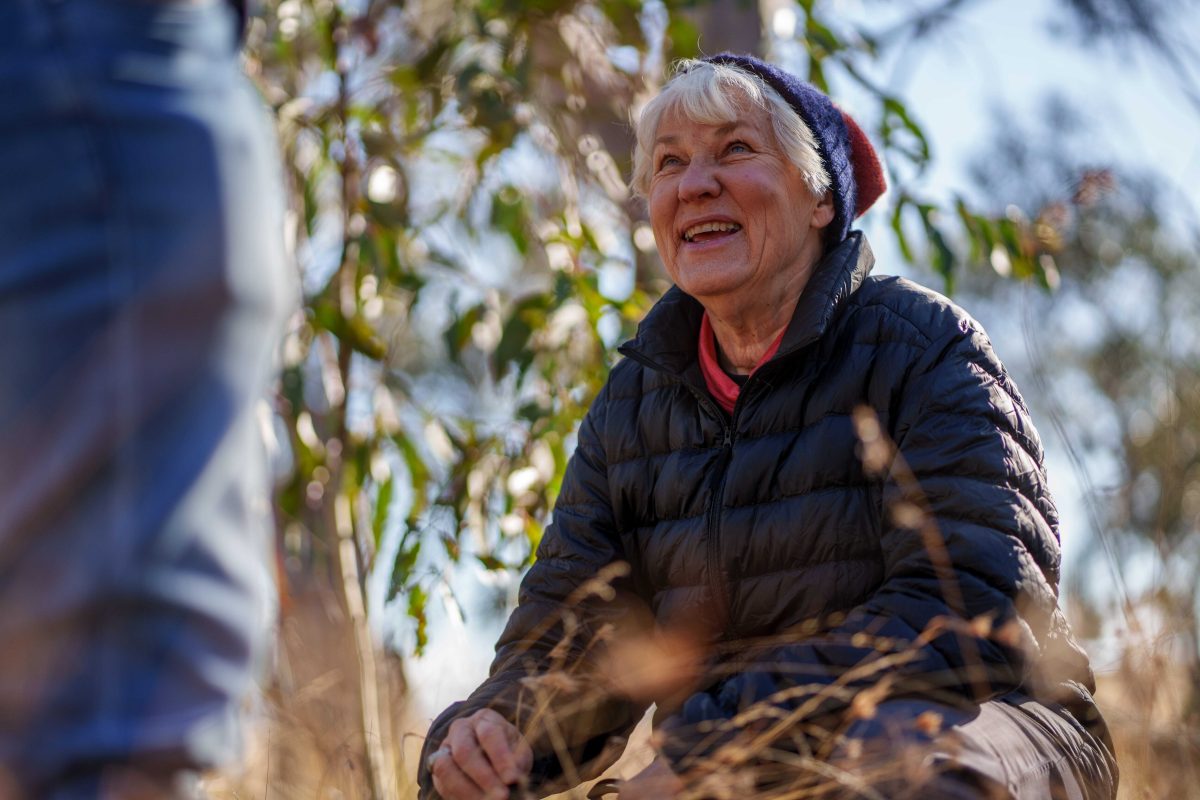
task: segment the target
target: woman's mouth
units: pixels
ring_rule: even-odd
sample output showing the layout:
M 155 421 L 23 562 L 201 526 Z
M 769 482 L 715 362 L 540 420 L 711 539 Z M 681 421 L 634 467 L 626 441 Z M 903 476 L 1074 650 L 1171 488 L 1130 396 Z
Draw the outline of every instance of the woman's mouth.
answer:
M 718 239 L 740 230 L 742 226 L 732 222 L 705 222 L 690 227 L 684 231 L 682 238 L 689 243 L 701 243 Z

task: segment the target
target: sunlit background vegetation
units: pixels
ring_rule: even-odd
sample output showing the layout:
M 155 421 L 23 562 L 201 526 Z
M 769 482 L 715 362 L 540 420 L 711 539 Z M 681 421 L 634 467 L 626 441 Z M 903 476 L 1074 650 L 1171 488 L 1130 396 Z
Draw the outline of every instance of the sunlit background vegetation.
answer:
M 1016 373 L 1056 463 L 1075 475 L 1086 545 L 1068 569 L 1063 601 L 1102 669 L 1100 698 L 1119 738 L 1124 798 L 1200 797 L 1200 645 L 1196 581 L 1200 551 L 1200 226 L 1151 165 L 1137 173 L 1093 150 L 1087 113 L 1051 97 L 1036 121 L 997 116 L 979 147 L 971 190 L 949 197 L 929 184 L 939 139 L 889 72 L 909 54 L 944 46 L 957 21 L 988 0 L 861 1 L 852 20 L 833 1 L 719 0 L 267 0 L 249 27 L 246 65 L 276 117 L 290 202 L 288 240 L 304 282 L 304 307 L 288 334 L 273 410 L 281 609 L 278 644 L 256 708 L 246 764 L 209 782 L 214 797 L 412 797 L 414 756 L 428 720 L 411 710 L 424 688 L 405 679 L 405 663 L 429 645 L 431 610 L 460 603 L 463 562 L 503 576 L 527 568 L 552 508 L 579 419 L 606 377 L 616 347 L 667 286 L 641 206 L 629 195 L 630 113 L 662 83 L 674 59 L 729 49 L 779 58 L 814 83 L 854 93 L 856 114 L 883 153 L 892 189 L 872 214 L 876 248 L 908 263 L 882 264 L 951 294 L 984 320 Z M 1196 9 L 1192 0 L 1049 0 L 1065 38 L 1095 49 L 1097 59 L 1142 55 L 1200 121 L 1194 54 L 1175 22 Z

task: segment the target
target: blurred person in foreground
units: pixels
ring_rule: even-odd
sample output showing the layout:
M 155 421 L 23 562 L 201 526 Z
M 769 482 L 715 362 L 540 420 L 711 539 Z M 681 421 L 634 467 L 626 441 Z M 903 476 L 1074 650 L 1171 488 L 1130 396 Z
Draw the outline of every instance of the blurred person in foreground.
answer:
M 272 588 L 269 487 L 255 405 L 267 391 L 276 345 L 296 290 L 283 253 L 281 185 L 268 112 L 239 68 L 239 9 L 221 0 L 4 0 L 0 5 L 0 326 L 0 660 L 0 798 L 176 797 L 195 793 L 195 771 L 231 761 L 238 753 L 237 709 L 251 688 L 270 626 Z
M 554 512 L 484 684 L 433 722 L 423 754 L 422 795 L 507 798 L 511 784 L 542 791 L 590 777 L 612 760 L 649 702 L 657 703 L 654 762 L 621 787 L 621 798 L 799 796 L 1064 799 L 1113 798 L 1117 771 L 1107 730 L 1092 700 L 1093 674 L 1057 605 L 1060 559 L 1057 512 L 1047 490 L 1042 448 L 1027 409 L 978 323 L 944 297 L 900 278 L 869 276 L 874 259 L 864 236 L 850 226 L 883 192 L 882 168 L 861 129 L 815 88 L 756 58 L 728 54 L 685 63 L 638 118 L 633 187 L 646 199 L 659 253 L 675 285 L 649 313 L 585 417 Z M 666 660 L 660 672 L 628 654 L 630 641 Z

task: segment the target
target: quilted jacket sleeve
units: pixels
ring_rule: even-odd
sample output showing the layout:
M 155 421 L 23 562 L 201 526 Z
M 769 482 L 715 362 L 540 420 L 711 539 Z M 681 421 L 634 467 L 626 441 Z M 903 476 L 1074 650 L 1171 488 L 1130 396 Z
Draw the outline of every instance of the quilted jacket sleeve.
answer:
M 1058 636 L 1069 637 L 1056 606 L 1059 559 L 1056 511 L 1047 491 L 1040 444 L 1023 403 L 982 332 L 964 315 L 920 355 L 896 400 L 888 428 L 900 455 L 884 462 L 880 511 L 884 580 L 876 592 L 830 631 L 755 654 L 747 667 L 712 690 L 694 695 L 662 726 L 667 734 L 664 752 L 680 768 L 736 734 L 735 716 L 760 702 L 772 705 L 776 718 L 791 715 L 809 718 L 844 712 L 856 693 L 867 686 L 883 686 L 890 693 L 986 700 L 1025 685 L 1048 644 Z
M 595 400 L 581 427 L 576 452 L 570 460 L 553 515 L 537 551 L 537 559 L 520 586 L 518 603 L 498 642 L 489 677 L 465 700 L 451 705 L 432 723 L 421 755 L 419 781 L 421 798 L 436 797 L 425 759 L 442 742 L 452 721 L 490 707 L 517 724 L 536 753 L 531 785 L 538 788 L 564 774 L 564 760 L 568 777 L 583 780 L 597 773 L 620 754 L 624 738 L 640 718 L 645 708 L 604 692 L 599 681 L 589 680 L 613 628 L 644 617 L 623 578 L 625 557 L 614 528 L 608 494 L 605 460 L 598 432 L 605 425 L 607 386 Z

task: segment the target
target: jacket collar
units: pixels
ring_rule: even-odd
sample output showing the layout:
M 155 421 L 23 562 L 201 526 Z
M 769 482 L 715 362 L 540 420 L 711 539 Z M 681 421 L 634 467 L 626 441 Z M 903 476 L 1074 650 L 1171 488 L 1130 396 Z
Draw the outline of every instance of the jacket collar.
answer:
M 874 265 L 874 254 L 861 231 L 854 231 L 819 261 L 797 304 L 792 320 L 772 361 L 778 360 L 811 344 L 824 334 L 838 309 L 861 284 Z M 699 302 L 674 286 L 660 299 L 641 322 L 636 337 L 619 347 L 620 353 L 656 368 L 703 385 L 698 366 L 698 338 L 703 309 Z

